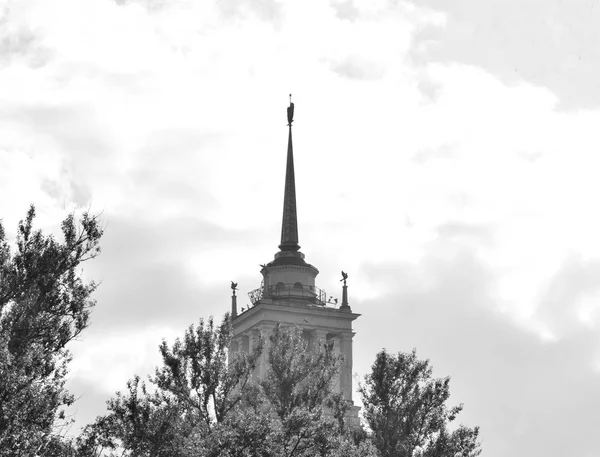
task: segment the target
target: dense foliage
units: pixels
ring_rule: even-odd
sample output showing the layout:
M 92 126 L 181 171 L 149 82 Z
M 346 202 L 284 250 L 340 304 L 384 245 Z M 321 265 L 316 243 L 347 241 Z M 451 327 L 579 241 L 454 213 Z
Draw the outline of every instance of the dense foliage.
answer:
M 364 417 L 372 433 L 371 439 L 383 457 L 473 457 L 479 455 L 478 427 L 472 429 L 461 425 L 453 431 L 449 430 L 448 425 L 455 420 L 462 409 L 462 404 L 448 409 L 446 403 L 450 395 L 449 386 L 449 378 L 436 379 L 432 378 L 432 371 L 428 361 L 418 360 L 414 350 L 410 353 L 400 353 L 395 357 L 384 351 L 378 353 L 371 373 L 365 377 L 365 383 L 359 387 L 364 406 Z
M 91 295 L 96 287 L 96 283 L 85 283 L 77 269 L 85 261 L 98 255 L 102 232 L 97 217 L 84 213 L 79 222 L 71 213 L 62 223 L 63 243 L 50 236 L 44 236 L 41 231 L 32 229 L 36 211 L 32 205 L 25 219 L 19 223 L 16 241 L 16 251 L 12 253 L 3 227 L 0 223 L 0 455 L 46 455 L 61 447 L 57 421 L 64 419 L 64 407 L 72 404 L 73 398 L 64 387 L 70 356 L 65 346 L 88 326 L 90 311 L 94 304 Z
M 164 341 L 160 348 L 163 364 L 150 379 L 152 394 L 137 377 L 130 381 L 126 394 L 119 393 L 109 401 L 109 413 L 87 429 L 79 444 L 86 443 L 87 450 L 112 450 L 126 456 L 168 456 L 211 457 L 225 456 L 302 457 L 310 456 L 349 457 L 474 457 L 479 455 L 478 429 L 461 426 L 450 429 L 450 425 L 462 409 L 462 405 L 449 408 L 445 405 L 449 397 L 449 378 L 434 379 L 428 361 L 417 360 L 415 351 L 391 356 L 385 350 L 379 353 L 373 366 L 360 389 L 368 431 L 348 423 L 345 413 L 351 405 L 331 388 L 342 359 L 336 354 L 330 341 L 306 342 L 300 328 L 276 326 L 269 337 L 265 354 L 261 354 L 265 343 L 260 337 L 251 354 L 232 352 L 228 363 L 225 350 L 231 342 L 230 318 L 226 315 L 221 325 L 215 329 L 211 319 L 206 327 L 202 321 L 196 329 L 190 328 L 182 341 L 177 340 L 171 349 Z M 258 379 L 252 376 L 261 356 L 266 356 L 267 370 Z
M 162 365 L 149 380 L 149 387 L 136 376 L 128 382 L 126 393 L 118 392 L 115 397 L 108 401 L 108 414 L 97 419 L 95 423 L 87 427 L 79 440 L 79 447 L 91 455 L 99 455 L 105 451 L 118 451 L 120 455 L 145 456 L 188 456 L 188 440 L 197 435 L 204 437 L 210 435 L 228 415 L 242 400 L 246 385 L 262 351 L 262 339 L 250 354 L 240 353 L 228 363 L 227 350 L 231 342 L 231 325 L 229 317 L 225 316 L 221 324 L 216 328 L 211 317 L 206 324 L 202 319 L 197 326 L 191 326 L 186 332 L 183 340 L 177 339 L 170 348 L 164 340 L 160 347 Z
M 15 253 L 11 252 L 3 227 L 0 223 L 0 455 L 76 457 L 122 456 L 149 457 L 282 457 L 475 457 L 480 454 L 479 429 L 452 425 L 463 406 L 448 407 L 449 378 L 435 379 L 428 361 L 418 360 L 416 352 L 393 355 L 381 350 L 360 388 L 366 429 L 347 420 L 350 403 L 332 389 L 342 361 L 330 340 L 308 341 L 300 328 L 276 325 L 268 335 L 254 338 L 249 352 L 231 351 L 232 327 L 228 314 L 217 326 L 211 318 L 191 327 L 171 345 L 163 341 L 159 348 L 162 363 L 145 382 L 135 375 L 123 390 L 107 401 L 107 413 L 86 427 L 78 438 L 64 439 L 59 428 L 65 424 L 64 409 L 75 400 L 64 388 L 70 356 L 65 346 L 87 328 L 96 284 L 84 282 L 78 269 L 83 262 L 98 255 L 102 231 L 95 216 L 84 213 L 78 222 L 72 214 L 62 222 L 63 243 L 32 228 L 35 212 L 33 206 L 18 227 Z M 266 369 L 259 377 L 256 370 L 262 360 Z
M 177 340 L 171 348 L 164 341 L 160 348 L 163 364 L 149 380 L 150 389 L 136 377 L 128 383 L 127 393 L 118 393 L 108 404 L 109 413 L 88 427 L 78 441 L 79 450 L 97 455 L 109 451 L 116 455 L 147 456 L 321 456 L 352 455 L 352 450 L 366 456 L 373 450 L 355 434 L 346 431 L 343 414 L 348 405 L 333 392 L 333 378 L 337 374 L 341 360 L 334 352 L 333 345 L 325 341 L 316 343 L 310 349 L 300 329 L 276 326 L 269 337 L 266 355 L 268 370 L 261 379 L 253 379 L 252 375 L 262 354 L 265 341 L 260 336 L 249 355 L 239 351 L 228 355 L 226 350 L 231 342 L 231 326 L 229 316 L 225 316 L 220 326 L 215 327 L 211 319 L 187 330 L 184 340 Z

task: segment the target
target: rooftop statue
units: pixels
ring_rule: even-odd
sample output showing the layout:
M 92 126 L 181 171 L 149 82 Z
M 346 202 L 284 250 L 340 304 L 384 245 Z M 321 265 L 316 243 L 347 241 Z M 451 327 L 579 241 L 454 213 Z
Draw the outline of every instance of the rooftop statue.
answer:
M 341 278 L 340 282 L 342 281 L 344 282 L 344 286 L 346 286 L 346 281 L 348 277 L 348 274 L 343 271 L 341 272 L 342 276 L 342 280 Z

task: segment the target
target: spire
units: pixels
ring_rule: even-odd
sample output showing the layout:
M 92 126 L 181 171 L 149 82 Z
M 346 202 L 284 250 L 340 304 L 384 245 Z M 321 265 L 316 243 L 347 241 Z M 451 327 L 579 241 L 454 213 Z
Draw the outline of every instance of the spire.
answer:
M 287 157 L 283 214 L 280 250 L 295 252 L 299 250 L 298 237 L 295 184 L 295 179 L 293 157 L 292 134 L 292 126 L 294 110 L 294 103 L 291 102 L 291 93 L 290 95 L 290 105 L 287 109 L 287 114 L 289 131 Z

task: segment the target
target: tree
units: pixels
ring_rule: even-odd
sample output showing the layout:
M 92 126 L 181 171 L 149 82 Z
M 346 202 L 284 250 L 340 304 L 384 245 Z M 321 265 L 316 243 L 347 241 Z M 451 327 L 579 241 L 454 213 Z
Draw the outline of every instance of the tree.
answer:
M 432 378 L 432 370 L 427 360 L 418 360 L 414 349 L 411 353 L 400 353 L 396 356 L 390 355 L 384 350 L 377 354 L 371 373 L 365 376 L 365 382 L 359 388 L 364 407 L 364 417 L 371 430 L 373 443 L 379 451 L 382 457 L 474 457 L 480 454 L 478 439 L 478 427 L 471 429 L 462 425 L 453 431 L 449 431 L 449 424 L 454 421 L 462 409 L 462 405 L 447 408 L 446 403 L 450 395 L 449 386 L 449 378 L 436 379 Z
M 47 446 L 57 446 L 55 423 L 65 417 L 62 407 L 70 405 L 75 399 L 64 388 L 70 355 L 65 347 L 88 326 L 90 313 L 94 303 L 91 297 L 97 285 L 93 282 L 84 282 L 78 269 L 83 262 L 96 256 L 100 251 L 99 242 L 103 232 L 97 217 L 85 212 L 78 222 L 72 213 L 61 224 L 64 241 L 60 242 L 32 228 L 36 210 L 31 206 L 24 221 L 19 223 L 16 241 L 16 253 L 12 253 L 3 227 L 0 223 L 0 454 L 13 455 L 33 455 L 43 452 Z
M 209 435 L 189 441 L 189 456 L 206 457 L 229 456 L 297 457 L 314 456 L 342 457 L 366 457 L 376 455 L 367 442 L 356 444 L 351 433 L 345 433 L 343 414 L 348 406 L 346 401 L 333 392 L 333 381 L 343 358 L 335 354 L 332 343 L 328 341 L 313 342 L 312 348 L 303 337 L 301 328 L 283 327 L 278 324 L 269 337 L 266 374 L 258 382 L 247 385 L 242 400 L 225 420 L 212 430 Z
M 222 422 L 215 425 L 207 435 L 197 432 L 191 434 L 186 443 L 186 455 L 190 457 L 269 457 L 277 455 L 274 440 L 277 430 L 276 422 L 273 417 L 272 410 L 264 400 L 260 387 L 252 382 L 245 387 L 242 400 L 226 417 Z
M 269 338 L 268 365 L 267 373 L 260 383 L 266 399 L 271 406 L 280 424 L 277 440 L 280 448 L 278 454 L 286 457 L 321 454 L 325 455 L 334 446 L 330 439 L 337 435 L 336 422 L 330 417 L 326 417 L 325 410 L 326 403 L 332 396 L 333 379 L 338 372 L 342 358 L 334 353 L 333 343 L 326 341 L 315 342 L 314 350 L 309 349 L 309 344 L 302 336 L 302 329 L 293 327 L 284 329 L 278 324 Z
M 310 351 L 308 342 L 302 337 L 302 329 L 295 327 L 282 328 L 278 323 L 269 338 L 270 343 L 268 351 L 268 367 L 266 376 L 261 382 L 266 398 L 270 401 L 279 417 L 285 419 L 301 408 L 311 412 L 323 407 L 325 401 L 332 393 L 332 384 L 334 377 L 338 373 L 342 358 L 334 353 L 332 341 L 315 341 L 316 349 Z
M 241 400 L 246 386 L 262 352 L 264 341 L 261 337 L 250 354 L 238 353 L 228 361 L 228 351 L 232 337 L 231 317 L 226 314 L 217 330 L 214 326 L 213 318 L 209 317 L 207 327 L 201 318 L 197 328 L 191 326 L 185 334 L 183 341 L 177 339 L 171 350 L 164 340 L 160 347 L 163 365 L 156 373 L 152 381 L 160 391 L 177 399 L 188 406 L 194 415 L 209 431 L 213 424 L 222 422 L 228 414 Z
M 102 450 L 118 452 L 122 455 L 148 456 L 225 457 L 229 456 L 296 457 L 314 456 L 343 457 L 376 455 L 366 441 L 356 444 L 352 433 L 343 431 L 343 413 L 348 404 L 332 392 L 332 382 L 342 358 L 335 355 L 332 344 L 323 341 L 310 350 L 299 329 L 277 326 L 269 337 L 268 368 L 265 378 L 256 380 L 252 375 L 263 350 L 264 341 L 261 336 L 250 354 L 228 352 L 232 335 L 230 318 L 227 314 L 219 327 L 215 327 L 212 318 L 188 329 L 183 339 L 170 346 L 164 341 L 160 347 L 162 364 L 149 379 L 150 389 L 137 377 L 128 383 L 128 391 L 118 394 L 108 402 L 109 413 L 87 428 L 79 441 L 79 454 L 99 456 Z
M 91 449 L 98 454 L 104 449 L 121 449 L 125 455 L 160 457 L 165 456 L 174 457 L 188 455 L 187 444 L 190 439 L 206 440 L 214 428 L 223 422 L 242 400 L 248 381 L 262 351 L 262 338 L 251 354 L 239 354 L 228 360 L 228 349 L 232 337 L 230 316 L 226 314 L 221 324 L 216 328 L 211 316 L 206 324 L 201 318 L 198 325 L 189 327 L 182 340 L 177 339 L 171 347 L 164 340 L 159 348 L 163 363 L 149 379 L 150 388 L 136 376 L 128 384 L 127 393 L 117 392 L 116 396 L 108 401 L 109 414 L 96 419 L 95 423 L 88 427 L 80 441 L 80 449 Z

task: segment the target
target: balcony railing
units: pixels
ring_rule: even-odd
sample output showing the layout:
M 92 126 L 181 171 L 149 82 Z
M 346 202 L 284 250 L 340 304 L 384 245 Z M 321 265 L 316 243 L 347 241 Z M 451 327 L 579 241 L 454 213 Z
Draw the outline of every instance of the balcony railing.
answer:
M 311 303 L 319 305 L 325 305 L 326 297 L 326 292 L 314 286 L 307 285 L 303 285 L 300 283 L 279 283 L 276 285 L 272 285 L 268 287 L 268 293 L 270 298 L 290 298 L 303 299 L 308 301 Z
M 248 295 L 253 306 L 259 303 L 262 298 L 263 294 L 263 287 L 260 287 L 260 288 L 253 290 L 252 291 L 248 293 Z
M 266 288 L 266 298 L 276 299 L 281 298 L 290 298 L 304 300 L 308 301 L 310 303 L 321 306 L 332 306 L 333 302 L 327 300 L 326 292 L 318 287 L 309 285 L 303 285 L 300 283 L 279 283 L 276 285 L 271 285 Z M 254 305 L 258 304 L 264 295 L 263 288 L 259 288 L 247 293 L 253 306 Z

